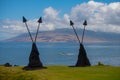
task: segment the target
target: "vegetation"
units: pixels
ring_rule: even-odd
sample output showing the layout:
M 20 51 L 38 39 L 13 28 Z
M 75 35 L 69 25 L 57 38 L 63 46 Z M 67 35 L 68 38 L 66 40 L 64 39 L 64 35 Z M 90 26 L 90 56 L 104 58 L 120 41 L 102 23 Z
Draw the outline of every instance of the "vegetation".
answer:
M 47 66 L 47 68 L 46 69 L 34 70 L 30 70 L 26 71 L 21 68 L 24 68 L 19 66 L 13 67 L 8 67 L 0 66 L 0 80 L 120 80 L 120 67 L 104 66 L 100 66 L 84 67 L 75 67 L 59 66 Z
M 98 66 L 104 66 L 104 64 L 99 61 L 98 64 Z

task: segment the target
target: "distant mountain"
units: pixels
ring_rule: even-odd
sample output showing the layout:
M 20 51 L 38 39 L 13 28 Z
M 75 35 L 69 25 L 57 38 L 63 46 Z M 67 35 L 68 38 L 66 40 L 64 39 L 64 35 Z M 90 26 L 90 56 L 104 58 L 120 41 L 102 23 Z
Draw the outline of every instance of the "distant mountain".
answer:
M 72 29 L 68 29 L 64 28 L 65 29 L 58 29 L 51 31 L 40 31 L 38 34 L 37 42 L 72 42 L 77 41 L 77 39 Z M 99 32 L 96 32 L 87 30 L 85 31 L 84 42 L 101 42 L 112 41 L 116 42 L 114 41 L 120 41 L 120 34 L 114 33 Z M 13 38 L 5 40 L 8 41 L 13 41 L 22 42 L 20 41 L 24 42 L 31 41 L 29 36 L 28 33 L 23 33 L 25 34 L 22 34 Z M 78 29 L 77 32 L 81 40 L 82 30 L 83 29 Z M 32 33 L 32 37 L 35 37 L 35 33 Z

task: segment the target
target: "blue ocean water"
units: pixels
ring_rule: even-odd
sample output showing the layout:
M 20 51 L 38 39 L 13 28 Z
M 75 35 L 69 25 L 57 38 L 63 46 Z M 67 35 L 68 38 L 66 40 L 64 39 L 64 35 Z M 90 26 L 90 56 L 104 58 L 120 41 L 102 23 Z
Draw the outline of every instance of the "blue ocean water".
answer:
M 44 66 L 45 65 L 75 65 L 75 64 L 77 60 L 78 52 L 79 48 L 79 44 L 77 43 L 63 42 L 65 43 L 46 43 L 48 42 L 40 43 L 38 41 L 37 46 L 38 47 L 40 54 L 40 56 L 39 56 Z M 107 42 L 103 43 L 85 43 L 84 46 L 86 50 L 87 54 L 88 57 L 92 65 L 97 65 L 97 64 L 99 61 L 103 63 L 103 64 L 115 66 L 120 66 L 120 42 L 115 42 L 113 43 Z M 0 64 L 3 64 L 8 62 L 13 65 L 27 65 L 28 63 L 29 57 L 31 50 L 32 43 L 30 42 L 0 42 Z

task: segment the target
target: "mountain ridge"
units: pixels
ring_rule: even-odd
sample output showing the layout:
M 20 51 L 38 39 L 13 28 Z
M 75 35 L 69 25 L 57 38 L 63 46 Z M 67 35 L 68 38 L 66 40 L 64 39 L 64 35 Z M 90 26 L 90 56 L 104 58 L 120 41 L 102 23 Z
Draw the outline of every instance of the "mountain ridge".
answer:
M 50 31 L 39 31 L 38 35 L 37 42 L 73 42 L 75 41 L 76 43 L 77 39 L 72 29 L 69 29 L 65 28 L 63 29 L 58 29 Z M 114 33 L 102 32 L 98 32 L 87 30 L 85 31 L 84 42 L 107 42 L 112 41 L 116 42 L 117 40 L 119 43 L 120 39 L 120 34 Z M 25 33 L 21 34 L 13 38 L 11 38 L 4 41 L 10 41 L 25 42 L 29 42 L 31 41 L 29 36 L 28 33 Z M 80 40 L 81 40 L 82 33 L 82 29 L 77 29 L 77 32 L 79 36 Z M 34 40 L 35 34 L 36 33 L 32 33 L 32 36 Z

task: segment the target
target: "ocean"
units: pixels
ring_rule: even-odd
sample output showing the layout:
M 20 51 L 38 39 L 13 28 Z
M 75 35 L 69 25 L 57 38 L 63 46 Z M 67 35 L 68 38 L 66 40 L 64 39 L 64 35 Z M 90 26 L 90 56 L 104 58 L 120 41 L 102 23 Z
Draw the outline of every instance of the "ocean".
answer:
M 66 66 L 75 65 L 77 60 L 79 48 L 79 44 L 75 42 L 58 42 L 54 43 L 46 42 L 37 42 L 37 46 L 40 54 L 39 56 L 41 61 L 45 66 L 48 65 L 64 65 Z M 99 61 L 104 64 L 107 65 L 116 66 L 120 66 L 120 42 L 103 42 L 101 43 L 84 43 L 84 46 L 86 50 L 88 58 L 89 58 L 91 64 L 93 65 L 97 65 Z M 29 57 L 31 51 L 32 43 L 30 42 L 0 42 L 0 64 L 4 64 L 8 62 L 13 65 L 17 65 L 24 66 L 28 65 Z

